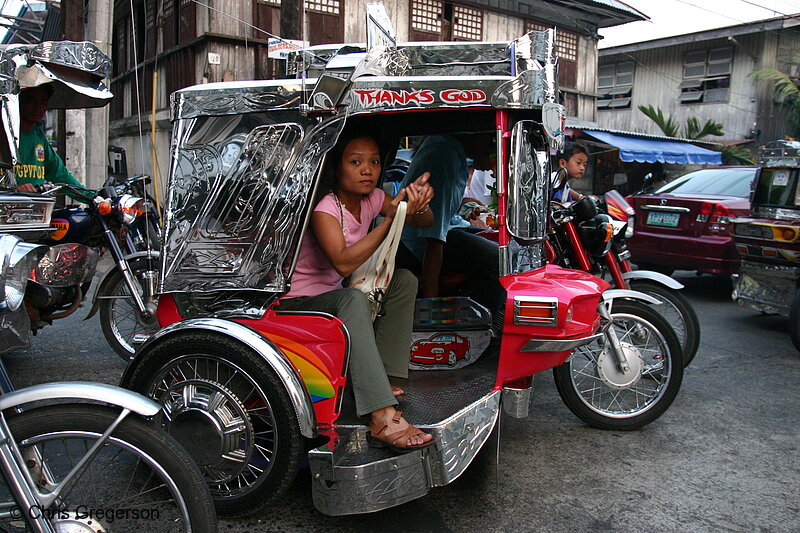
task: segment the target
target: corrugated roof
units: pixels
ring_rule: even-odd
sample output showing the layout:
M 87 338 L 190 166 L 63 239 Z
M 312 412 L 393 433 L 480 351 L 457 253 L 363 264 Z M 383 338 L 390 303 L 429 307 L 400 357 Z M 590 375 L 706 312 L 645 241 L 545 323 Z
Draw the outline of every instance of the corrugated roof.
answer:
M 641 133 L 622 130 L 599 127 L 596 123 L 575 118 L 576 117 L 567 117 L 565 124 L 566 128 L 582 130 L 590 130 L 609 133 L 613 134 L 646 139 L 653 140 L 672 141 L 715 146 L 721 145 L 721 143 L 712 141 L 691 139 Z
M 695 32 L 673 36 L 599 49 L 598 53 L 600 57 L 611 56 L 617 54 L 660 48 L 695 42 L 700 42 L 754 33 L 758 33 L 796 26 L 800 23 L 800 14 L 795 14 L 767 19 Z

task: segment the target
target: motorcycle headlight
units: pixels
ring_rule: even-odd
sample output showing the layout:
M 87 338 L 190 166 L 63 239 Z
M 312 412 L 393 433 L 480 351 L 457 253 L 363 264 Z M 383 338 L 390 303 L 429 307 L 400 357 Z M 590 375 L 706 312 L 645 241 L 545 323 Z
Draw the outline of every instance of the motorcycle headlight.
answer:
M 126 194 L 119 197 L 117 202 L 117 206 L 121 215 L 124 224 L 131 224 L 139 216 L 143 215 L 145 211 L 145 200 L 131 195 Z
M 23 301 L 28 278 L 33 269 L 47 250 L 47 246 L 27 243 L 12 235 L 0 235 L 0 285 L 2 300 L 0 304 L 0 311 L 15 311 L 19 309 Z

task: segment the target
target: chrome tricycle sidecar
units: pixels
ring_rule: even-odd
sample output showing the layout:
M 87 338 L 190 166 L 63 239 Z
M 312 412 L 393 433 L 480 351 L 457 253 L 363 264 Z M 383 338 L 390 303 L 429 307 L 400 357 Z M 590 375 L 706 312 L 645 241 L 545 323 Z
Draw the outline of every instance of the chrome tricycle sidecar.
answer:
M 562 365 L 577 348 L 595 345 L 605 333 L 599 328 L 608 284 L 588 274 L 544 264 L 542 244 L 547 235 L 549 151 L 561 143 L 563 110 L 555 101 L 557 92 L 552 30 L 531 33 L 513 42 L 393 44 L 389 31 L 368 32 L 369 46 L 319 47 L 297 53 L 298 79 L 200 85 L 173 94 L 174 142 L 163 245 L 158 317 L 163 329 L 145 341 L 124 374 L 122 385 L 150 396 L 165 406 L 163 424 L 189 449 L 205 473 L 220 513 L 239 514 L 253 512 L 292 482 L 303 454 L 308 453 L 316 509 L 331 515 L 371 512 L 404 503 L 458 478 L 486 442 L 503 408 L 513 416 L 527 416 L 532 375 Z M 367 447 L 365 422 L 356 417 L 347 389 L 349 332 L 337 318 L 323 312 L 282 312 L 277 302 L 288 288 L 302 235 L 307 229 L 326 154 L 344 132 L 371 132 L 387 150 L 390 163 L 402 137 L 435 133 L 492 132 L 498 163 L 500 280 L 507 292 L 502 343 L 469 366 L 446 372 L 412 372 L 403 411 L 412 423 L 435 436 L 436 446 L 402 455 Z M 662 356 L 671 349 L 681 358 L 675 335 L 668 331 L 659 353 L 659 398 L 671 403 L 682 375 L 681 366 Z M 652 362 L 605 369 L 620 375 L 655 375 Z M 649 420 L 667 408 L 642 403 Z M 619 339 L 617 352 L 630 357 L 627 341 Z
M 775 313 L 789 318 L 789 331 L 795 347 L 800 351 L 800 189 L 798 185 L 798 175 L 800 171 L 800 142 L 779 140 L 768 144 L 762 152 L 753 188 L 749 216 L 733 219 L 733 235 L 737 250 L 741 257 L 740 272 L 734 276 L 732 299 L 740 305 L 766 313 Z

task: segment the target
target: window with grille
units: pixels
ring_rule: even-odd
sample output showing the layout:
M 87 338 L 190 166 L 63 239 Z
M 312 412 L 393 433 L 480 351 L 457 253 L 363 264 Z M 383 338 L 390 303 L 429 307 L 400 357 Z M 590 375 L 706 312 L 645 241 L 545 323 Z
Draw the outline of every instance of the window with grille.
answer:
M 411 13 L 411 26 L 413 30 L 423 31 L 433 33 L 440 33 L 442 29 L 443 2 L 436 0 L 412 0 Z
M 332 15 L 339 15 L 340 11 L 340 0 L 305 0 L 305 8 L 310 11 Z
M 474 40 L 481 40 L 482 36 L 482 28 L 483 16 L 482 12 L 478 10 L 457 5 L 454 6 L 453 34 L 453 38 L 457 39 Z
M 558 57 L 570 61 L 577 62 L 578 54 L 578 35 L 556 27 L 556 48 L 555 52 Z M 543 31 L 554 27 L 532 21 L 528 21 L 526 25 L 526 32 L 533 31 Z
M 611 109 L 630 108 L 632 97 L 632 88 L 634 73 L 634 62 L 620 62 L 606 65 L 600 65 L 598 68 L 598 87 L 597 91 L 599 95 L 597 102 L 597 109 Z
M 680 85 L 681 94 L 679 98 L 681 103 L 696 103 L 723 102 L 728 100 L 733 60 L 733 47 L 722 48 L 687 52 L 684 57 L 683 80 Z

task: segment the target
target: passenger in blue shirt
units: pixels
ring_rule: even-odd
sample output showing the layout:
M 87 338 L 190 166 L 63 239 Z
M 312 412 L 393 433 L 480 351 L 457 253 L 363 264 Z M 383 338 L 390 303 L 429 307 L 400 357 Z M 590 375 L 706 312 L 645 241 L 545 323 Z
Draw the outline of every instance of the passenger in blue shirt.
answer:
M 467 156 L 473 158 L 475 169 L 484 170 L 490 167 L 489 154 L 493 145 L 491 136 L 484 134 L 469 135 L 437 135 L 426 137 L 415 153 L 402 186 L 417 172 L 430 172 L 430 184 L 434 190 L 434 197 L 429 206 L 433 210 L 434 222 L 432 226 L 425 228 L 406 227 L 403 232 L 401 246 L 398 251 L 397 262 L 399 268 L 407 268 L 423 274 L 421 292 L 423 297 L 435 297 L 439 295 L 439 278 L 442 270 L 463 273 L 469 277 L 468 295 L 491 311 L 502 310 L 505 302 L 505 292 L 499 282 L 498 244 L 474 233 L 482 230 L 469 225 L 454 225 L 452 221 L 461 206 L 468 177 Z

